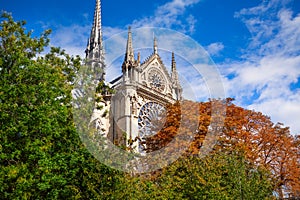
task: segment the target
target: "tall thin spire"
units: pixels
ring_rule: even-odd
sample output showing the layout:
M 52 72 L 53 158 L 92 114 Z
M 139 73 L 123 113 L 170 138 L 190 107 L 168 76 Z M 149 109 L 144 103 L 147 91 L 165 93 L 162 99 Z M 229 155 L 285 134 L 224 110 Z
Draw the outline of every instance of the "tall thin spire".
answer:
M 126 49 L 125 58 L 125 60 L 123 61 L 128 62 L 132 62 L 133 64 L 134 60 L 134 54 L 132 42 L 132 35 L 131 28 L 129 25 L 128 30 L 128 36 Z
M 94 13 L 94 17 L 92 29 L 90 35 L 90 37 L 88 41 L 86 52 L 86 57 L 90 57 L 89 56 L 93 51 L 94 49 L 100 51 L 100 57 L 103 57 L 102 31 L 101 16 L 101 2 L 100 0 L 96 0 L 96 4 Z
M 171 71 L 171 78 L 173 86 L 173 88 L 175 92 L 176 99 L 179 100 L 181 99 L 182 91 L 182 90 L 179 80 L 178 73 L 176 68 L 176 64 L 174 52 L 172 52 L 172 56 Z
M 171 77 L 172 81 L 175 86 L 180 86 L 178 75 L 177 69 L 176 68 L 176 64 L 174 52 L 172 52 L 172 56 L 171 71 Z
M 176 68 L 176 64 L 174 52 L 172 52 L 172 56 L 171 69 L 171 76 L 173 83 L 177 78 L 178 80 L 178 76 Z
M 157 54 L 158 53 L 157 48 L 157 40 L 155 36 L 154 37 L 154 54 Z
M 100 73 L 99 76 L 99 80 L 105 80 L 105 68 L 106 68 L 104 60 L 104 51 L 102 37 L 101 13 L 101 2 L 100 0 L 96 0 L 96 4 L 95 6 L 93 23 L 91 31 L 90 36 L 87 43 L 87 47 L 85 51 L 86 54 L 87 64 L 92 67 L 95 71 Z

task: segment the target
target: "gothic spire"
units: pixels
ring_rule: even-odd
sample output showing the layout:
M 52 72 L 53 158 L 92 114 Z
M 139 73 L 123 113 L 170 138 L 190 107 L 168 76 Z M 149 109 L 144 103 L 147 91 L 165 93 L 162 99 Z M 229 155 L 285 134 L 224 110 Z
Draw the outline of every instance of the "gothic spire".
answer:
M 88 41 L 86 52 L 86 57 L 90 57 L 89 55 L 96 52 L 93 51 L 100 51 L 100 58 L 103 57 L 103 50 L 102 37 L 101 12 L 101 2 L 100 0 L 96 0 L 96 4 L 94 13 L 94 17 L 92 29 L 90 35 L 90 37 Z
M 171 77 L 172 81 L 175 86 L 180 86 L 178 75 L 177 69 L 176 68 L 176 64 L 174 52 L 172 52 L 172 57 L 171 72 Z
M 105 70 L 106 66 L 104 60 L 104 51 L 102 38 L 101 17 L 101 2 L 100 0 L 96 0 L 96 4 L 94 14 L 93 26 L 92 27 L 89 39 L 88 40 L 87 47 L 85 51 L 86 55 L 87 65 L 89 65 L 95 72 L 99 72 L 98 79 L 101 80 L 105 80 Z
M 155 36 L 154 39 L 154 54 L 157 54 L 157 40 Z
M 172 56 L 171 77 L 172 83 L 173 85 L 173 89 L 175 93 L 174 92 L 175 96 L 175 99 L 180 100 L 181 100 L 182 96 L 182 90 L 179 80 L 178 73 L 176 68 L 176 64 L 174 52 L 172 52 Z
M 132 42 L 132 35 L 131 28 L 129 25 L 128 32 L 128 36 L 126 49 L 125 58 L 125 60 L 123 61 L 128 62 L 132 62 L 133 64 L 134 60 L 134 54 Z

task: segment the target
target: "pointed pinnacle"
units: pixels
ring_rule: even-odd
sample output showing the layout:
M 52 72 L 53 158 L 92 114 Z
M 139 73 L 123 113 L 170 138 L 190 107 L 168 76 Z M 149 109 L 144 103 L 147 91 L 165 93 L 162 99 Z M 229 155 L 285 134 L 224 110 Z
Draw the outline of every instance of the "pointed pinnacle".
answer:
M 154 54 L 157 54 L 158 53 L 157 48 L 157 40 L 155 36 L 154 37 Z
M 90 37 L 88 42 L 86 51 L 87 55 L 96 47 L 97 47 L 101 50 L 103 49 L 102 42 L 101 17 L 101 2 L 100 0 L 96 0 L 96 4 L 94 14 L 93 25 L 91 30 Z
M 175 56 L 173 51 L 172 53 L 172 71 L 174 71 L 175 70 L 176 72 L 176 65 Z
M 125 61 L 129 61 L 134 62 L 134 54 L 132 42 L 132 35 L 131 28 L 129 25 L 128 30 L 128 36 L 126 50 L 125 57 Z

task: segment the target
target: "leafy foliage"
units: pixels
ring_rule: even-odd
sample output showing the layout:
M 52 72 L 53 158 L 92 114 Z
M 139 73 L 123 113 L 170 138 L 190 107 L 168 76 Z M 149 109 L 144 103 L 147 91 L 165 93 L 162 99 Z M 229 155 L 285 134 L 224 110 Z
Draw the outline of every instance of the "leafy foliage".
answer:
M 275 124 L 266 116 L 259 112 L 244 109 L 240 107 L 236 106 L 232 103 L 233 99 L 228 98 L 223 105 L 226 106 L 226 116 L 223 124 L 215 126 L 215 134 L 220 136 L 212 154 L 220 151 L 225 152 L 239 151 L 243 152 L 243 159 L 252 165 L 257 167 L 268 173 L 273 185 L 273 190 L 281 199 L 286 194 L 293 196 L 299 195 L 300 189 L 300 181 L 299 144 L 299 136 L 292 136 L 289 131 L 289 128 L 285 127 L 281 123 Z M 163 138 L 160 143 L 150 138 L 147 140 L 148 151 L 156 150 L 164 147 L 175 135 L 171 133 L 182 134 L 178 130 L 178 125 L 188 133 L 193 131 L 194 139 L 186 153 L 186 157 L 198 155 L 203 147 L 207 134 L 212 122 L 212 106 L 217 100 L 210 100 L 212 101 L 199 103 L 188 101 L 183 102 L 183 104 L 171 106 L 169 112 L 166 126 L 161 130 L 155 138 Z M 181 106 L 191 108 L 191 111 L 198 109 L 199 114 L 191 113 L 186 114 L 185 119 L 190 122 L 186 124 L 182 121 L 180 117 L 174 118 L 182 113 L 178 112 Z M 199 124 L 196 130 L 191 129 L 190 124 Z M 181 148 L 177 146 L 173 149 Z M 220 119 L 223 113 L 220 113 Z M 175 123 L 177 126 L 171 126 Z M 198 116 L 197 120 L 194 116 Z
M 116 172 L 97 162 L 87 151 L 81 143 L 73 123 L 71 111 L 71 92 L 76 72 L 81 64 L 80 57 L 71 57 L 59 48 L 52 47 L 49 53 L 44 56 L 39 55 L 49 43 L 48 35 L 51 31 L 47 31 L 39 38 L 32 38 L 31 33 L 24 29 L 25 22 L 14 22 L 12 16 L 3 12 L 0 33 L 1 38 L 0 45 L 0 128 L 0 197 L 7 199 L 17 199 L 21 197 L 25 199 L 90 198 L 100 197 L 99 188 L 105 188 L 108 192 L 116 183 L 110 176 Z
M 165 171 L 160 181 L 160 182 L 168 192 L 171 198 L 178 199 L 261 199 L 270 198 L 272 195 L 272 184 L 268 178 L 268 174 L 252 165 L 244 160 L 244 157 L 237 152 L 232 152 L 228 154 L 221 152 L 216 153 L 201 159 L 197 157 L 190 157 L 179 160 Z

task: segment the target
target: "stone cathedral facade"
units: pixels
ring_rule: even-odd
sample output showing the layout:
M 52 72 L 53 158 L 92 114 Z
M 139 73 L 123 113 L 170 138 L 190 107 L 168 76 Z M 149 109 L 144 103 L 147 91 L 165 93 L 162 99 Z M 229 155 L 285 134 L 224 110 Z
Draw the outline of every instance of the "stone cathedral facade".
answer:
M 97 107 L 102 109 L 95 109 L 92 119 L 97 129 L 113 143 L 121 145 L 132 146 L 138 152 L 144 151 L 139 143 L 147 136 L 155 134 L 159 129 L 153 126 L 153 121 L 158 121 L 162 126 L 165 113 L 165 108 L 167 104 L 175 102 L 182 99 L 182 88 L 179 81 L 174 54 L 172 52 L 171 72 L 169 73 L 162 60 L 159 54 L 157 46 L 157 41 L 154 37 L 153 46 L 153 53 L 145 60 L 141 62 L 140 53 L 135 54 L 132 41 L 133 41 L 131 30 L 129 27 L 128 32 L 127 45 L 124 51 L 124 60 L 120 67 L 121 75 L 113 80 L 106 80 L 105 76 L 106 68 L 102 37 L 101 18 L 101 0 L 96 0 L 96 5 L 94 13 L 94 19 L 92 28 L 85 53 L 88 65 L 94 68 L 100 68 L 102 72 L 99 78 L 99 82 L 104 82 L 115 91 L 112 93 L 100 93 L 102 101 L 98 103 Z

